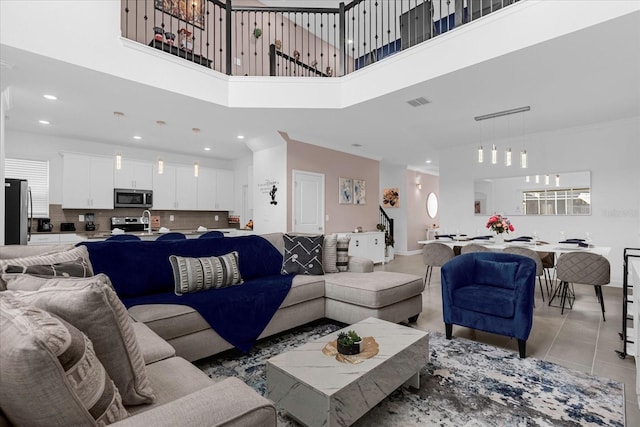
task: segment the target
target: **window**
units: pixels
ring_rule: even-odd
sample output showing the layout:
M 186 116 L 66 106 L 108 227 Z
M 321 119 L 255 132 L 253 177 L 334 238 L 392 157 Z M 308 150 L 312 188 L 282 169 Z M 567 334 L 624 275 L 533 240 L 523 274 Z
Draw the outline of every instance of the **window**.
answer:
M 49 161 L 44 161 L 5 158 L 5 174 L 6 178 L 23 179 L 27 180 L 32 195 L 33 217 L 36 218 L 49 217 Z
M 523 213 L 526 215 L 590 215 L 590 188 L 570 188 L 568 189 L 545 189 L 537 191 L 529 191 L 523 192 Z

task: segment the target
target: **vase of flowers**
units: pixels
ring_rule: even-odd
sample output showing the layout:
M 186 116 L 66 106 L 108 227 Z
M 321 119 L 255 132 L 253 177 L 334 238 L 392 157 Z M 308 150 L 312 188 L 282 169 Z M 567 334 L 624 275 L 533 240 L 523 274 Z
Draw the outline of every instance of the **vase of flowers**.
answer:
M 499 243 L 503 243 L 504 239 L 503 233 L 507 233 L 515 231 L 515 227 L 513 226 L 508 218 L 499 214 L 497 214 L 490 217 L 487 222 L 486 227 L 487 228 L 496 233 L 496 241 L 499 241 Z

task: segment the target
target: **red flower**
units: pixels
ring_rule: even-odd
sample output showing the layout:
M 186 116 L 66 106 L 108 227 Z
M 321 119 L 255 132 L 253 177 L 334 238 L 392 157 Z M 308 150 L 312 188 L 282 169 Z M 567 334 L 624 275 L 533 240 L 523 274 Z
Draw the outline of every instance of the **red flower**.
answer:
M 510 224 L 509 227 L 509 231 L 512 232 L 515 230 L 514 226 Z

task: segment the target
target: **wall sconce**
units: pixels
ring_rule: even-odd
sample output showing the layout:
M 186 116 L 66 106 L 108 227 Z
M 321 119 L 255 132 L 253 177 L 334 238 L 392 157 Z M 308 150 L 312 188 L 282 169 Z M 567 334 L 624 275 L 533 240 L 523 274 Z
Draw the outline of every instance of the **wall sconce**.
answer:
M 484 161 L 484 153 L 483 146 L 479 146 L 478 151 L 478 163 L 483 163 Z
M 422 185 L 421 183 L 417 183 L 416 186 L 417 189 L 420 190 L 422 189 Z
M 117 152 L 115 157 L 116 167 L 117 170 L 121 170 L 122 164 L 122 157 L 121 153 Z
M 555 186 L 558 187 L 560 186 L 560 178 L 559 174 L 556 174 L 555 179 Z
M 158 167 L 157 165 L 158 174 L 163 174 L 164 170 L 164 162 L 160 157 L 158 160 Z
M 492 145 L 491 156 L 491 163 L 493 164 L 497 164 L 497 149 L 495 144 Z
M 195 162 L 194 165 L 194 177 L 198 177 L 199 175 L 199 166 L 198 162 Z
M 512 153 L 511 148 L 507 148 L 505 151 L 505 166 L 510 167 L 512 164 Z

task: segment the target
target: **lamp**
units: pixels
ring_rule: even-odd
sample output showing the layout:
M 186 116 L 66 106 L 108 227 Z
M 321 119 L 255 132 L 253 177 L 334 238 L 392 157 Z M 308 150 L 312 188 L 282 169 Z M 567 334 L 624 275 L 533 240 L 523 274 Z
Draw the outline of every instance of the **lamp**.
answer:
M 478 151 L 478 163 L 483 163 L 484 161 L 484 153 L 483 146 L 479 146 Z
M 560 175 L 558 174 L 556 174 L 555 179 L 555 186 L 558 187 L 560 186 Z
M 158 174 L 163 174 L 164 170 L 164 163 L 163 159 L 159 158 L 158 161 L 158 167 L 157 165 Z
M 549 185 L 549 176 L 547 173 L 545 176 L 545 185 Z
M 505 166 L 510 167 L 512 164 L 512 153 L 511 148 L 507 148 L 505 151 Z
M 540 183 L 539 175 L 535 175 L 535 183 L 538 184 Z
M 491 163 L 493 164 L 497 164 L 497 149 L 495 144 L 492 145 L 491 154 Z
M 199 175 L 199 164 L 200 163 L 196 162 L 194 164 L 194 177 L 198 177 Z
M 526 112 L 531 110 L 531 106 L 525 106 L 517 108 L 492 113 L 474 117 L 474 121 L 482 121 L 519 113 Z M 528 167 L 528 158 L 526 149 L 523 147 L 520 153 L 520 165 L 523 169 Z M 505 150 L 505 166 L 512 166 L 512 151 L 510 147 Z M 495 145 L 493 143 L 491 153 L 491 164 L 497 164 L 497 150 Z M 483 147 L 481 145 L 478 149 L 478 163 L 483 163 L 484 157 Z M 522 128 L 522 132 L 524 136 L 524 119 L 523 117 Z
M 116 167 L 117 170 L 121 170 L 122 166 L 122 156 L 120 152 L 117 152 L 115 157 Z
M 528 174 L 525 178 L 525 182 L 528 183 L 530 182 L 530 177 Z
M 523 169 L 528 167 L 528 164 L 527 151 L 523 149 L 520 154 L 520 160 L 521 168 L 523 168 Z

